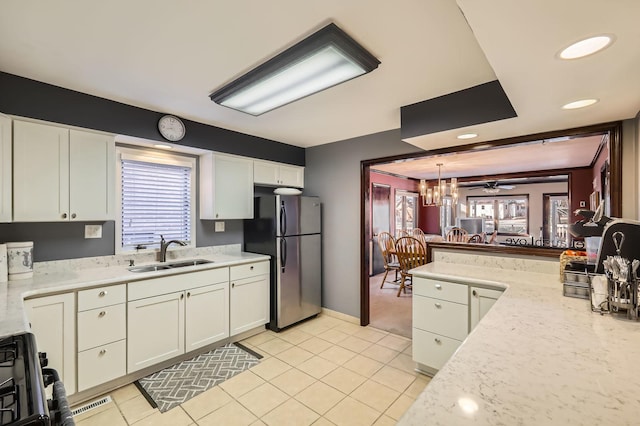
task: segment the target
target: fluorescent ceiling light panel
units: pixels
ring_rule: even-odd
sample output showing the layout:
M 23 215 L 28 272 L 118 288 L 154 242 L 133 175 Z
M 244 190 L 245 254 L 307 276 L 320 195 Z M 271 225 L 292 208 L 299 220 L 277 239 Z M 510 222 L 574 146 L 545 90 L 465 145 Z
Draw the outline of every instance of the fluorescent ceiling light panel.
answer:
M 213 101 L 221 105 L 256 116 L 372 71 L 378 67 L 379 61 L 334 24 L 330 24 L 317 32 L 213 93 L 209 96 Z
M 478 136 L 478 134 L 474 133 L 465 133 L 467 134 L 462 134 L 457 136 L 458 139 L 462 139 L 462 140 L 466 139 L 470 139 L 474 138 Z
M 575 59 L 584 57 L 596 53 L 611 44 L 614 37 L 607 35 L 598 36 L 592 37 L 576 42 L 564 49 L 559 53 L 559 57 L 563 59 Z

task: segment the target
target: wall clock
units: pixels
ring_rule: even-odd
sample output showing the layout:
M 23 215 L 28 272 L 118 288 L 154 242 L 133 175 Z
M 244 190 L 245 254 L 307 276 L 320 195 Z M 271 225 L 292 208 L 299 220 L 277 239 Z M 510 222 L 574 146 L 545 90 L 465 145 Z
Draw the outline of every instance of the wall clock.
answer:
M 174 142 L 181 140 L 185 136 L 186 130 L 185 126 L 181 119 L 175 116 L 171 115 L 164 115 L 159 119 L 158 124 L 158 129 L 160 133 L 163 137 L 169 141 Z

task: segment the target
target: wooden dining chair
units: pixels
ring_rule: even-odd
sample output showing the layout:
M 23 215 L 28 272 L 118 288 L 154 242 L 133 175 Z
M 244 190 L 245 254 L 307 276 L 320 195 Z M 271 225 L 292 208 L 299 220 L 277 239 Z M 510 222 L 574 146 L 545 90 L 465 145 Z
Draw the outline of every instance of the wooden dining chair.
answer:
M 385 272 L 380 288 L 383 288 L 385 282 L 388 275 L 389 271 L 394 270 L 396 274 L 396 282 L 397 280 L 397 274 L 400 268 L 400 266 L 397 260 L 395 252 L 395 241 L 393 237 L 390 233 L 386 232 L 382 232 L 378 234 L 378 243 L 383 259 Z
M 398 298 L 402 292 L 406 293 L 406 288 L 411 286 L 410 280 L 412 279 L 412 275 L 408 272 L 412 269 L 422 265 L 426 264 L 426 248 L 420 241 L 412 237 L 401 237 L 396 242 L 396 251 L 400 267 L 401 280 L 397 295 Z
M 426 246 L 426 238 L 424 232 L 419 228 L 413 228 L 411 237 L 412 236 L 418 240 L 424 245 Z
M 449 242 L 467 242 L 468 238 L 468 232 L 464 229 L 456 227 L 454 227 L 449 230 L 446 235 L 446 241 Z
M 397 238 L 408 237 L 406 236 L 411 236 L 406 230 L 402 229 L 396 232 Z
M 491 244 L 495 244 L 497 241 L 497 236 L 498 232 L 497 230 L 492 233 L 490 238 L 489 239 L 488 243 Z
M 474 234 L 470 236 L 469 236 L 467 240 L 467 243 L 484 243 L 483 238 L 481 234 Z

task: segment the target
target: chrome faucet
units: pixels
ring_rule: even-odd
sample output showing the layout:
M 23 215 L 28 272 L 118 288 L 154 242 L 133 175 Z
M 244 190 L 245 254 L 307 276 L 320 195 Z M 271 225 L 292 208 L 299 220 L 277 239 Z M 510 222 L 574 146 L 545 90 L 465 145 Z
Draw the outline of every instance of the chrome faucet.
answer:
M 167 249 L 170 244 L 174 243 L 178 244 L 182 246 L 186 246 L 187 244 L 186 242 L 177 240 L 173 240 L 166 242 L 163 236 L 164 235 L 161 235 L 160 248 L 160 262 L 166 262 L 166 253 Z

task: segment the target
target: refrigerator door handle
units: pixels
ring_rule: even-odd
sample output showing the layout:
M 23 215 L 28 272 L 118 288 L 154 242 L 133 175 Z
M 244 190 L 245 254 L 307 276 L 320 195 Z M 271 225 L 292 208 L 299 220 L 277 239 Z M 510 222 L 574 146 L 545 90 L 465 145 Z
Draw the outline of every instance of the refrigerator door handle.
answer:
M 281 238 L 280 241 L 280 257 L 281 271 L 283 272 L 285 271 L 287 256 L 286 238 Z
M 283 202 L 283 204 L 280 209 L 280 228 L 281 236 L 285 236 L 286 234 L 287 227 L 286 210 Z

